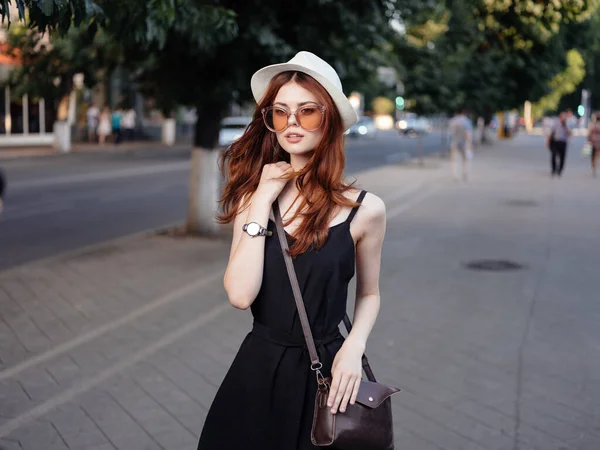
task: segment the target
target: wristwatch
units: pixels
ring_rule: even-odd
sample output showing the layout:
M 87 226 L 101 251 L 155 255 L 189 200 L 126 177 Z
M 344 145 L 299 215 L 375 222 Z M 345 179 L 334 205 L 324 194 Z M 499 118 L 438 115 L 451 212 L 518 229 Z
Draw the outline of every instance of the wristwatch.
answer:
M 251 222 L 243 225 L 242 230 L 252 237 L 263 236 L 271 236 L 273 233 L 255 222 Z

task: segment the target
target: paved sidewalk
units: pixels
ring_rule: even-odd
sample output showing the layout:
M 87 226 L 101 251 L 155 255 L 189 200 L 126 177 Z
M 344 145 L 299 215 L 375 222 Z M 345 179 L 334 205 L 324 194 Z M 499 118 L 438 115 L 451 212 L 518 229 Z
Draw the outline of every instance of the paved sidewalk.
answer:
M 389 166 L 359 175 L 360 185 L 380 195 L 387 202 L 388 224 L 381 279 L 382 313 L 367 347 L 376 374 L 383 381 L 399 385 L 404 391 L 394 398 L 397 448 L 420 450 L 530 450 L 600 449 L 600 311 L 597 269 L 600 265 L 600 180 L 593 180 L 584 161 L 573 150 L 563 179 L 550 179 L 546 172 L 547 156 L 540 138 L 517 138 L 476 154 L 473 179 L 467 184 L 452 182 L 447 160 L 428 159 L 423 169 L 414 164 Z M 229 247 L 229 241 L 149 235 L 108 243 L 0 273 L 0 449 L 49 450 L 59 449 L 114 450 L 193 448 L 214 394 L 251 323 L 250 313 L 231 309 L 223 292 L 222 279 Z M 523 270 L 501 273 L 468 271 L 462 263 L 487 258 L 512 260 L 525 266 Z

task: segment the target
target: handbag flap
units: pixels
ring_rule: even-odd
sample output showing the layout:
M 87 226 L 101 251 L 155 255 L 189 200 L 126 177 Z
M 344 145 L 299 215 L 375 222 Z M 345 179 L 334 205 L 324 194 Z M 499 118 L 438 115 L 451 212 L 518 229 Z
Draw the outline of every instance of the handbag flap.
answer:
M 357 396 L 356 401 L 362 405 L 371 408 L 375 408 L 379 406 L 390 396 L 400 391 L 400 388 L 390 387 L 379 383 L 361 380 Z

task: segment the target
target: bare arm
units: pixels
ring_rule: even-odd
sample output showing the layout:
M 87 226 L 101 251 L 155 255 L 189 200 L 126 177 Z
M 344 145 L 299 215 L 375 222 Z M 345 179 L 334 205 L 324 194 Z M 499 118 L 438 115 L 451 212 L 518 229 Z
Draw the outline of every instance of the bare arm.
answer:
M 364 200 L 355 220 L 352 224 L 352 228 L 359 237 L 356 246 L 357 285 L 353 327 L 342 347 L 336 355 L 332 368 L 332 383 L 328 403 L 333 413 L 339 411 L 344 412 L 348 403 L 354 404 L 358 391 L 362 374 L 362 368 L 361 359 L 366 347 L 366 343 L 378 315 L 380 307 L 380 298 L 379 283 L 382 247 L 386 227 L 385 204 L 377 197 L 369 193 Z
M 234 221 L 234 230 L 229 260 L 224 279 L 224 286 L 231 304 L 235 307 L 241 309 L 248 309 L 254 301 L 261 287 L 263 275 L 265 239 L 271 238 L 262 236 L 252 237 L 242 230 L 243 224 L 255 222 L 267 229 L 269 214 L 272 204 L 289 180 L 280 178 L 292 171 L 290 164 L 283 162 L 273 164 L 268 164 L 263 169 L 260 184 L 252 196 L 249 207 L 237 215 Z
M 256 222 L 266 228 L 268 220 L 271 203 L 262 199 L 253 197 L 250 206 L 245 210 L 238 214 L 234 222 L 233 238 L 228 265 L 224 277 L 224 286 L 231 304 L 235 307 L 241 309 L 248 309 L 259 292 L 262 282 L 264 262 L 264 250 L 266 237 L 251 237 L 242 230 L 243 225 L 250 222 Z
M 380 306 L 380 297 L 379 284 L 382 248 L 386 227 L 385 204 L 377 197 L 369 193 L 364 202 L 362 223 L 356 223 L 365 230 L 356 245 L 356 264 L 357 268 L 356 295 L 353 327 L 348 339 L 364 352 L 367 340 L 376 320 Z

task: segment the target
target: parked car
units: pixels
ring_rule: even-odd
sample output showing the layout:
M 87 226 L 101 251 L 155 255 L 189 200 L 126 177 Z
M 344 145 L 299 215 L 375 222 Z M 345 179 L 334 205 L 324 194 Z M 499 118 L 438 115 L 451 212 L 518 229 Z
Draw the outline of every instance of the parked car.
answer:
M 406 136 L 413 137 L 426 134 L 430 132 L 432 128 L 430 122 L 426 118 L 422 117 L 415 117 L 399 120 L 397 123 L 397 127 L 400 133 Z
M 345 132 L 345 134 L 351 137 L 368 137 L 372 139 L 376 137 L 377 133 L 377 129 L 374 122 L 373 118 L 366 116 L 361 116 L 358 122 Z
M 222 120 L 219 136 L 219 146 L 226 147 L 242 136 L 246 128 L 252 120 L 252 117 L 241 116 L 237 117 L 227 117 Z

